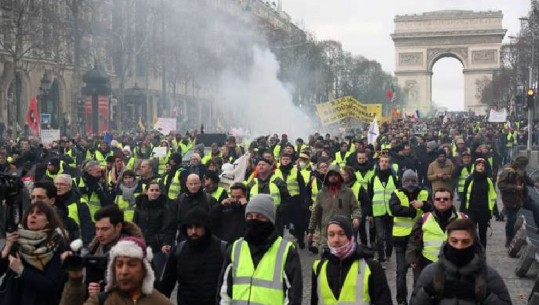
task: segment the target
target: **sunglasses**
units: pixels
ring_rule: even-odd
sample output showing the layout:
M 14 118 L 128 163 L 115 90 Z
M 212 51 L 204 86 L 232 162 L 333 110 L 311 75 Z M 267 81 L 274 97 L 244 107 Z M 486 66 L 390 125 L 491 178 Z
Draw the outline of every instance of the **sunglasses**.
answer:
M 448 201 L 451 199 L 448 197 L 439 197 L 434 199 L 437 201 L 441 201 L 443 202 Z

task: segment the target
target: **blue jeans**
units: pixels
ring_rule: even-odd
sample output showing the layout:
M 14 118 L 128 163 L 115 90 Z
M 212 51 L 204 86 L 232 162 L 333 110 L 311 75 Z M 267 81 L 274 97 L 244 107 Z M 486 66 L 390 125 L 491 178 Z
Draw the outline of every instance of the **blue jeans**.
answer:
M 510 208 L 506 207 L 505 210 L 506 215 L 506 219 L 505 234 L 507 239 L 511 240 L 514 236 L 515 234 L 514 229 L 518 212 L 520 208 Z

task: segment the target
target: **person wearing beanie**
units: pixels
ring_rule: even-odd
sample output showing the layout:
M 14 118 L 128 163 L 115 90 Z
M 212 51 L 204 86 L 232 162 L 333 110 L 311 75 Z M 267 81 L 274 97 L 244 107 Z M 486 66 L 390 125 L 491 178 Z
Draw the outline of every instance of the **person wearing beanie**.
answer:
M 431 189 L 435 190 L 440 188 L 453 189 L 453 173 L 455 169 L 455 165 L 447 158 L 447 152 L 443 149 L 439 149 L 436 156 L 436 160 L 429 164 L 427 172 L 427 178 L 431 185 Z
M 164 187 L 162 193 L 167 195 L 169 200 L 175 200 L 179 195 L 181 191 L 181 185 L 182 187 L 181 178 L 182 180 L 181 174 L 183 170 L 181 167 L 182 160 L 182 156 L 178 153 L 174 153 L 170 155 L 168 161 L 168 165 L 170 169 L 164 176 L 162 180 Z
M 246 227 L 245 236 L 234 242 L 232 246 L 228 248 L 225 258 L 224 267 L 218 287 L 218 304 L 234 304 L 239 303 L 269 305 L 302 305 L 303 285 L 299 255 L 292 242 L 284 240 L 277 232 L 275 227 L 276 215 L 276 207 L 271 195 L 265 194 L 257 194 L 251 198 L 245 209 Z
M 85 287 L 82 282 L 83 276 L 83 270 L 69 271 L 69 279 L 64 288 L 60 305 L 66 305 L 99 304 L 128 304 L 135 303 L 138 305 L 169 305 L 174 304 L 162 294 L 153 288 L 155 279 L 155 275 L 151 266 L 152 254 L 151 249 L 146 247 L 146 244 L 143 239 L 136 237 L 124 237 L 109 251 L 109 260 L 106 275 L 107 283 L 104 292 L 92 295 L 85 301 Z
M 47 163 L 47 168 L 45 172 L 45 177 L 44 175 L 43 180 L 47 180 L 53 182 L 56 177 L 61 174 L 69 174 L 69 167 L 64 161 L 59 159 L 58 157 L 55 157 L 50 159 Z
M 125 145 L 122 150 L 122 153 L 124 157 L 124 162 L 125 164 L 127 169 L 135 170 L 135 159 L 132 155 L 131 149 L 129 145 Z
M 463 192 L 464 194 L 463 199 L 460 206 L 460 210 L 469 216 L 474 223 L 478 228 L 480 244 L 486 249 L 487 243 L 487 230 L 490 220 L 493 215 L 494 206 L 496 205 L 496 201 L 497 195 L 492 178 L 487 175 L 486 168 L 488 164 L 486 160 L 482 158 L 477 158 L 474 165 L 475 168 L 471 176 L 466 179 Z
M 329 220 L 325 230 L 328 237 L 327 244 L 327 250 L 322 253 L 321 259 L 314 262 L 312 270 L 311 304 L 368 304 L 379 305 L 392 304 L 391 293 L 384 271 L 379 263 L 373 259 L 373 253 L 365 250 L 356 243 L 352 225 L 348 217 L 340 216 L 334 216 Z M 358 280 L 357 274 L 365 275 L 362 280 Z M 358 295 L 358 291 L 363 292 Z
M 330 218 L 337 215 L 341 215 L 353 219 L 353 227 L 358 230 L 361 220 L 361 209 L 357 197 L 351 189 L 347 187 L 340 172 L 340 167 L 336 164 L 329 167 L 325 175 L 322 189 L 318 193 L 313 207 L 308 229 L 309 234 L 308 237 L 309 242 L 313 241 L 315 231 L 319 229 L 321 233 L 320 238 L 320 247 L 325 249 L 327 238 L 325 228 Z
M 476 230 L 473 222 L 467 219 L 458 219 L 447 225 L 447 236 L 446 241 L 441 250 L 439 260 L 425 268 L 418 279 L 412 294 L 410 303 L 416 305 L 447 304 L 473 304 L 496 305 L 508 305 L 512 304 L 511 298 L 503 279 L 494 268 L 490 267 L 486 261 L 486 256 L 476 236 Z
M 198 206 L 189 211 L 185 218 L 184 222 L 181 226 L 187 239 L 181 242 L 171 250 L 159 286 L 159 290 L 169 298 L 175 286 L 178 282 L 177 300 L 177 304 L 210 305 L 216 304 L 216 291 L 218 291 L 218 282 L 224 259 L 227 244 L 212 234 L 210 223 L 210 216 L 208 212 Z
M 383 263 L 392 255 L 393 246 L 391 241 L 393 221 L 390 211 L 389 203 L 394 190 L 400 187 L 400 182 L 395 171 L 391 167 L 391 158 L 386 154 L 380 154 L 378 162 L 375 171 L 368 184 L 368 193 L 372 203 L 372 217 L 369 217 L 369 221 L 374 224 L 376 232 L 376 247 L 378 255 L 378 260 Z
M 472 158 L 470 152 L 464 150 L 461 155 L 461 165 L 455 170 L 453 174 L 453 178 L 457 185 L 457 193 L 459 197 L 459 201 L 462 202 L 464 198 L 464 185 L 467 178 L 473 173 L 474 163 L 471 162 Z
M 269 152 L 265 152 L 263 158 L 259 160 L 256 166 L 256 176 L 251 179 L 246 185 L 248 190 L 249 198 L 252 198 L 258 194 L 269 194 L 273 199 L 273 201 L 277 209 L 276 226 L 277 231 L 282 237 L 284 226 L 284 214 L 286 210 L 286 206 L 287 200 L 290 196 L 286 182 L 273 171 L 274 162 L 267 157 L 266 154 L 270 154 L 272 156 Z
M 419 187 L 418 178 L 416 172 L 408 168 L 403 174 L 402 179 L 402 186 L 393 192 L 389 203 L 394 222 L 392 232 L 392 240 L 396 255 L 396 265 L 397 263 L 396 274 L 397 292 L 396 296 L 397 304 L 402 305 L 407 305 L 408 295 L 406 277 L 409 266 L 405 258 L 406 249 L 412 229 L 412 227 L 416 220 L 422 216 L 424 212 L 428 212 L 432 210 L 432 204 L 429 203 L 429 192 Z

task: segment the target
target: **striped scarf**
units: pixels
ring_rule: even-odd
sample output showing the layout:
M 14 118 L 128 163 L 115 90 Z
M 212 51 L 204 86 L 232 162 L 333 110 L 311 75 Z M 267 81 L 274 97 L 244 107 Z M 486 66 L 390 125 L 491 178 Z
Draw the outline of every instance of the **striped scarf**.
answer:
M 53 257 L 60 244 L 62 237 L 56 230 L 49 239 L 48 234 L 49 230 L 41 230 L 37 231 L 27 230 L 19 226 L 18 231 L 19 238 L 17 242 L 19 245 L 19 252 L 23 260 L 27 263 L 42 271 L 47 264 Z

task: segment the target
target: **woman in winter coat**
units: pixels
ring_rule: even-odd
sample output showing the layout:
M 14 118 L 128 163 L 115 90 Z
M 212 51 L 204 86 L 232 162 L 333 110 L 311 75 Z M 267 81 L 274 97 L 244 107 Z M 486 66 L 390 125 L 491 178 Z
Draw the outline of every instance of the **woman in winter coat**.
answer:
M 157 278 L 159 278 L 163 267 L 166 261 L 166 256 L 161 249 L 167 249 L 173 244 L 176 230 L 175 223 L 171 218 L 171 214 L 167 207 L 167 200 L 166 195 L 161 193 L 162 186 L 157 181 L 153 181 L 146 185 L 146 193 L 141 195 L 136 198 L 136 205 L 134 213 L 133 222 L 139 226 L 143 234 L 143 237 L 147 244 L 152 249 L 154 256 L 153 263 Z
M 58 217 L 52 206 L 40 201 L 32 205 L 23 217 L 16 232 L 7 233 L 5 247 L 1 250 L 0 261 L 0 276 L 4 276 L 0 288 L 0 304 L 39 305 L 54 305 L 59 303 L 66 276 L 62 268 L 60 255 L 65 249 L 66 237 L 62 222 Z
M 353 229 L 349 217 L 335 216 L 330 219 L 326 228 L 327 232 L 327 245 L 329 249 L 322 254 L 322 259 L 314 261 L 312 279 L 311 304 L 335 304 L 340 303 L 355 304 L 392 305 L 391 292 L 384 271 L 379 263 L 372 259 L 374 253 L 369 253 L 362 249 L 355 241 Z

